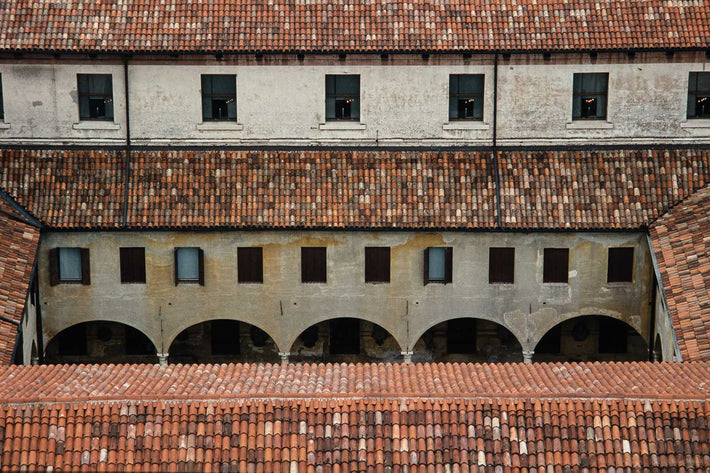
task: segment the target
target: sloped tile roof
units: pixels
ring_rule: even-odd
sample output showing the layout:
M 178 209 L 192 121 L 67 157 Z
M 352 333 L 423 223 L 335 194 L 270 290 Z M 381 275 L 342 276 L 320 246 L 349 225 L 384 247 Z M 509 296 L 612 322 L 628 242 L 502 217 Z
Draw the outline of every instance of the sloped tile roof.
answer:
M 125 156 L 123 151 L 95 150 L 30 150 L 6 149 L 0 151 L 0 187 L 12 196 L 19 203 L 48 226 L 59 228 L 113 228 L 121 224 L 125 185 L 124 178 Z
M 668 306 L 671 315 L 681 354 L 684 360 L 710 360 L 710 187 L 705 187 L 666 213 L 651 226 L 650 232 Z
M 613 467 L 629 471 L 703 471 L 710 468 L 710 402 L 706 391 L 686 397 L 710 378 L 709 364 L 634 364 L 528 365 L 288 365 L 205 365 L 185 367 L 131 366 L 68 366 L 0 368 L 0 384 L 6 396 L 9 384 L 20 387 L 38 375 L 64 398 L 33 401 L 37 394 L 24 391 L 0 402 L 0 440 L 3 468 L 12 470 L 121 471 L 343 472 L 348 471 L 379 472 L 560 471 L 608 471 Z M 80 400 L 95 383 L 98 375 L 117 375 L 112 384 L 120 389 L 127 383 L 148 383 L 156 374 L 163 400 L 144 399 L 140 395 L 122 400 Z M 180 387 L 171 392 L 164 375 L 179 372 L 200 383 L 186 390 L 217 395 L 221 399 L 176 399 L 187 385 L 174 376 Z M 369 392 L 369 388 L 402 383 L 389 392 L 428 384 L 433 396 L 413 397 Z M 509 388 L 512 396 L 459 396 L 463 384 L 474 384 L 499 393 Z M 571 385 L 601 391 L 610 380 L 606 395 L 590 398 L 568 397 Z M 219 387 L 240 385 L 251 395 L 231 400 Z M 86 388 L 73 393 L 74 384 L 65 384 L 67 371 L 77 380 L 86 375 Z M 521 395 L 531 385 L 541 386 L 551 397 Z M 346 384 L 362 395 L 332 396 Z M 451 397 L 441 397 L 435 385 L 447 383 Z M 658 399 L 654 394 L 662 392 L 677 399 Z M 303 394 L 299 397 L 280 394 L 289 390 Z M 625 380 L 632 373 L 643 373 L 631 382 Z M 657 384 L 659 378 L 670 383 L 667 387 Z M 258 377 L 251 384 L 250 373 Z
M 706 1 L 614 0 L 562 2 L 557 0 L 507 0 L 500 2 L 481 0 L 413 0 L 409 2 L 357 0 L 268 1 L 236 0 L 189 2 L 174 0 L 130 0 L 118 3 L 93 0 L 58 2 L 51 0 L 2 0 L 0 4 L 0 50 L 121 51 L 262 52 L 403 51 L 470 51 L 609 50 L 685 48 L 707 48 L 710 43 L 710 7 Z
M 17 323 L 21 322 L 33 268 L 40 235 L 40 230 L 36 227 L 25 222 L 11 205 L 0 194 L 0 315 Z M 6 320 L 0 320 L 0 364 L 9 364 L 12 360 L 18 330 L 18 326 Z

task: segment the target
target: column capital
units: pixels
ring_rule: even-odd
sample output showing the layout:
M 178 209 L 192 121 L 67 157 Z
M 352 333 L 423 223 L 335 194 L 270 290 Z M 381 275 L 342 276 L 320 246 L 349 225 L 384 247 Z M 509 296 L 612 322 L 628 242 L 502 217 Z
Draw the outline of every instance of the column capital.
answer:
M 157 353 L 158 360 L 158 364 L 163 366 L 168 365 L 168 360 L 169 354 L 167 353 Z
M 289 362 L 290 352 L 279 352 L 279 354 L 281 361 L 282 364 L 288 364 Z
M 533 356 L 534 354 L 534 350 L 529 350 L 531 351 L 524 351 L 522 352 L 523 356 L 523 362 L 526 363 L 532 363 Z
M 401 354 L 403 357 L 403 361 L 406 365 L 407 364 L 411 363 L 412 359 L 413 353 L 412 351 L 402 351 Z

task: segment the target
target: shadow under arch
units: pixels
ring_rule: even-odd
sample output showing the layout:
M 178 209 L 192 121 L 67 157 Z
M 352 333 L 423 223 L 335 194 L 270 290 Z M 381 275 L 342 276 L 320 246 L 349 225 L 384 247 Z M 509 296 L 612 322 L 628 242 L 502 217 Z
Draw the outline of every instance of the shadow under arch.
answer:
M 496 322 L 485 319 L 472 317 L 461 317 L 450 319 L 440 322 L 424 331 L 413 346 L 412 360 L 419 362 L 519 362 L 523 361 L 522 346 L 515 335 L 506 327 Z
M 289 360 L 299 362 L 370 362 L 401 361 L 401 347 L 393 335 L 380 325 L 364 319 L 349 317 L 336 317 L 318 322 L 305 329 L 291 344 Z
M 51 364 L 72 363 L 157 363 L 156 347 L 147 335 L 134 327 L 120 322 L 99 320 L 80 322 L 65 328 L 53 337 L 48 343 L 45 350 L 45 363 Z
M 535 348 L 533 360 L 537 362 L 617 361 L 648 361 L 648 346 L 644 338 L 629 324 L 617 318 L 603 315 L 584 315 L 565 320 L 550 328 L 538 342 Z
M 656 334 L 654 345 L 653 357 L 653 361 L 660 362 L 664 361 L 663 356 L 663 349 L 660 334 Z
M 188 326 L 178 333 L 170 343 L 168 351 L 170 363 L 218 363 L 241 362 L 265 362 L 274 363 L 279 361 L 279 350 L 274 340 L 267 332 L 252 324 L 234 319 L 212 319 Z

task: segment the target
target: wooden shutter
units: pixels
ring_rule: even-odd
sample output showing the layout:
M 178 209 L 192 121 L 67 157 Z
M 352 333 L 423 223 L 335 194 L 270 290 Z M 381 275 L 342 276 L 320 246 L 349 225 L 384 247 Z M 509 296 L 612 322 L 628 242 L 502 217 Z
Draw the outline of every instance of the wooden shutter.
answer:
M 90 272 L 90 254 L 88 248 L 81 248 L 81 263 L 82 279 L 81 281 L 83 285 L 90 285 L 91 281 Z
M 548 283 L 568 283 L 569 259 L 569 249 L 565 248 L 544 248 L 544 255 L 543 282 Z
M 381 282 L 390 282 L 390 247 L 380 247 L 378 262 L 379 260 L 379 270 L 381 277 Z
M 424 251 L 424 258 L 423 271 L 424 269 L 423 281 L 424 285 L 425 285 L 429 284 L 430 280 L 429 279 L 429 254 L 430 252 L 428 247 Z
M 263 283 L 263 252 L 261 247 L 246 247 L 244 248 L 238 248 L 238 283 Z
M 199 273 L 198 280 L 199 284 L 203 286 L 205 285 L 204 274 L 204 251 L 200 248 L 198 248 L 198 269 Z
M 453 260 L 453 248 L 448 246 L 445 250 L 445 283 L 452 283 L 452 278 L 453 270 L 452 272 Z
M 53 248 L 49 250 L 49 280 L 51 287 L 59 284 L 59 248 Z
M 365 282 L 390 282 L 390 247 L 365 247 Z
M 178 255 L 178 249 L 176 246 L 174 249 L 174 285 L 177 286 L 179 282 L 178 261 L 179 256 Z

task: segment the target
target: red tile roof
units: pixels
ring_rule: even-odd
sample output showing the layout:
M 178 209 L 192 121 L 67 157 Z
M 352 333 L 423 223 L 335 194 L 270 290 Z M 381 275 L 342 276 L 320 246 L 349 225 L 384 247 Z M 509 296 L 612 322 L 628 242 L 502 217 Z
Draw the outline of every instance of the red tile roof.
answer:
M 25 222 L 12 206 L 0 195 L 0 313 L 6 320 L 0 320 L 0 364 L 9 364 L 12 360 L 18 330 L 18 326 L 8 320 L 20 323 L 24 310 L 40 235 L 38 228 Z
M 355 0 L 270 1 L 236 0 L 189 2 L 174 0 L 130 0 L 119 3 L 94 0 L 65 3 L 48 0 L 5 0 L 0 3 L 0 50 L 136 51 L 244 52 L 415 51 L 470 51 L 609 50 L 687 48 L 707 48 L 710 43 L 710 5 L 705 1 L 638 0 L 634 1 L 614 0 L 562 2 L 558 0 L 508 0 L 501 2 L 481 0 L 413 0 L 406 2 Z
M 131 184 L 128 195 L 127 222 L 131 228 L 248 227 L 279 228 L 314 228 L 491 229 L 497 226 L 497 213 L 494 160 L 488 151 L 320 150 L 298 151 L 172 150 L 133 150 L 130 166 Z M 502 226 L 509 229 L 641 229 L 676 203 L 710 182 L 710 149 L 633 150 L 606 150 L 499 152 L 499 164 Z M 55 150 L 0 150 L 0 185 L 50 228 L 112 228 L 122 225 L 125 157 L 121 151 Z
M 684 360 L 710 360 L 710 193 L 710 187 L 706 187 L 681 203 L 659 219 L 651 226 L 650 232 L 668 306 L 671 315 L 681 354 Z
M 0 369 L 0 389 L 6 397 L 18 386 L 21 390 L 0 403 L 0 462 L 7 470 L 118 471 L 228 471 L 251 472 L 440 472 L 607 471 L 613 467 L 631 471 L 704 471 L 710 468 L 710 405 L 706 384 L 710 376 L 709 364 L 631 364 L 477 365 L 287 365 L 95 366 L 8 367 Z M 133 392 L 122 400 L 106 401 L 101 397 L 107 392 Z M 60 400 L 42 399 L 34 387 L 59 394 Z M 589 398 L 575 396 L 587 390 L 609 393 Z M 143 397 L 150 392 L 160 392 L 161 401 Z M 398 391 L 426 394 L 422 397 L 401 395 Z M 110 381 L 110 389 L 99 380 Z M 187 391 L 190 399 L 179 399 Z

